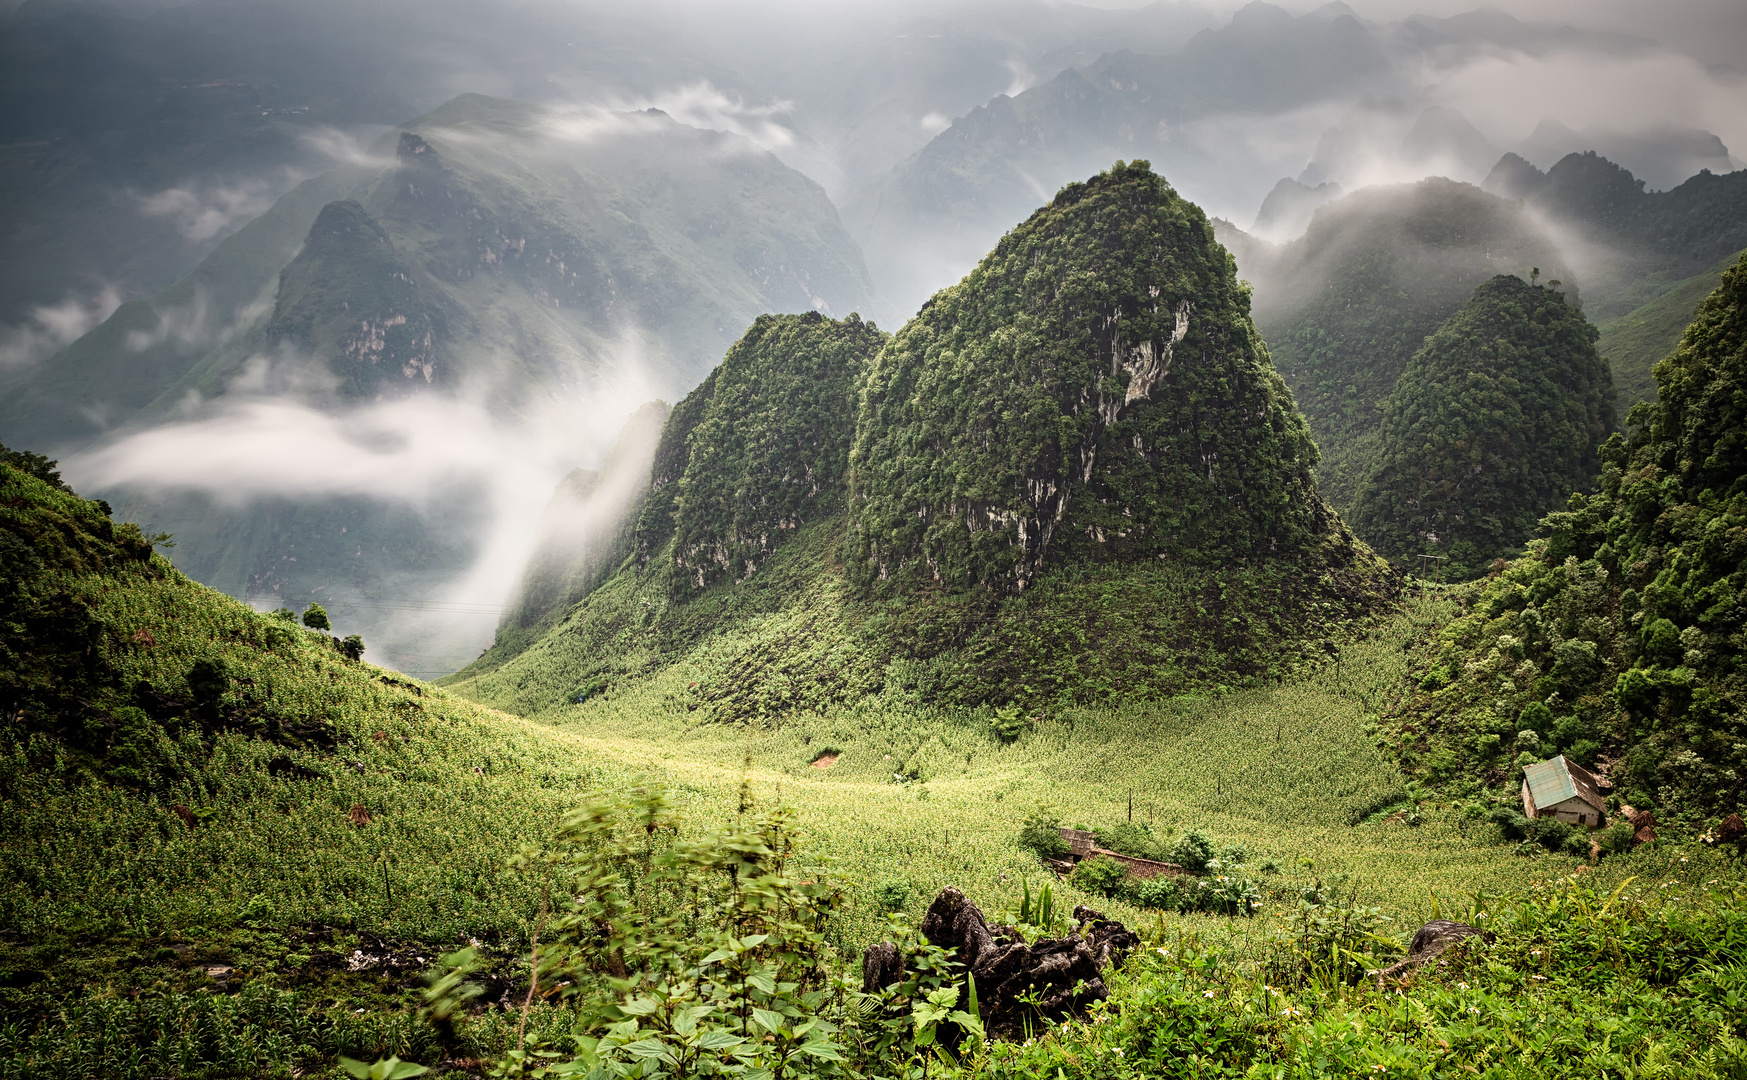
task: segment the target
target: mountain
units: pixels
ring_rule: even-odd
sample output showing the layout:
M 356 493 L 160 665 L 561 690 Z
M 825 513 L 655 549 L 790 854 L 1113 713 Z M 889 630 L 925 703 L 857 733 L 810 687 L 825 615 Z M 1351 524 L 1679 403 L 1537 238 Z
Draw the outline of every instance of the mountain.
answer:
M 1012 96 L 1000 95 L 954 120 L 951 126 L 846 207 L 846 214 L 885 293 L 900 304 L 950 280 L 940 266 L 968 266 L 1012 222 L 1058 186 L 1116 159 L 1141 154 L 1159 163 L 1179 186 L 1227 190 L 1251 157 L 1250 148 L 1219 141 L 1217 131 L 1201 123 L 1211 117 L 1274 112 L 1393 86 L 1394 72 L 1379 40 L 1342 4 L 1331 4 L 1300 17 L 1258 0 L 1237 11 L 1227 26 L 1201 31 L 1173 55 L 1146 55 L 1122 48 Z M 1264 190 L 1243 201 L 1254 206 Z
M 675 412 L 684 419 L 665 432 L 655 455 L 664 467 L 636 527 L 637 552 L 645 563 L 669 547 L 668 568 L 680 593 L 700 592 L 716 581 L 740 581 L 755 574 L 788 533 L 841 511 L 853 428 L 844 422 L 855 408 L 859 376 L 883 344 L 884 334 L 855 315 L 837 323 L 814 312 L 792 317 L 761 316 L 698 389 Z
M 1526 277 L 1536 268 L 1570 285 L 1571 275 L 1552 239 L 1521 207 L 1468 185 L 1435 178 L 1417 184 L 1370 187 L 1319 208 L 1304 235 L 1279 248 L 1227 232 L 1244 276 L 1256 284 L 1256 319 L 1322 453 L 1319 488 L 1337 510 L 1349 508 L 1368 465 L 1383 403 L 1427 336 L 1466 303 L 1478 285 L 1504 272 Z
M 1328 636 L 1391 601 L 1399 579 L 1321 503 L 1312 474 L 1316 451 L 1248 316 L 1248 297 L 1205 217 L 1139 161 L 1071 186 L 1013 231 L 962 284 L 937 294 L 919 315 L 883 344 L 867 325 L 809 315 L 761 323 L 668 419 L 638 529 L 637 554 L 530 646 L 507 640 L 448 682 L 474 696 L 536 714 L 597 693 L 649 695 L 717 721 L 761 721 L 873 696 L 960 708 L 1036 708 L 1167 695 L 1200 686 L 1242 684 L 1311 662 Z M 836 348 L 845 381 L 818 372 Z
M 1447 557 L 1443 572 L 1455 581 L 1477 577 L 1496 559 L 1518 554 L 1543 515 L 1563 505 L 1571 492 L 1588 487 L 1600 468 L 1596 449 L 1614 426 L 1615 402 L 1609 370 L 1593 345 L 1597 332 L 1559 291 L 1503 274 L 1479 286 L 1466 304 L 1425 339 L 1382 405 L 1374 452 L 1354 501 L 1353 526 L 1378 551 L 1403 563 L 1422 553 Z
M 1066 188 L 1004 240 L 963 282 L 937 294 L 896 336 L 867 374 L 854 456 L 853 576 L 902 592 L 928 587 L 1020 593 L 1053 566 L 1297 555 L 1335 537 L 1340 529 L 1314 490 L 1315 448 L 1248 315 L 1249 298 L 1205 218 L 1139 161 Z
M 1479 182 L 1497 160 L 1500 151 L 1459 111 L 1439 106 L 1418 108 L 1397 97 L 1377 97 L 1369 94 L 1360 99 L 1335 126 L 1324 131 L 1298 180 L 1303 183 L 1343 185 L 1349 189 L 1390 180 L 1408 180 L 1433 175 L 1465 182 Z
M 1747 170 L 1718 174 L 1703 170 L 1668 191 L 1645 191 L 1645 182 L 1593 150 L 1565 155 L 1544 173 L 1517 154 L 1503 156 L 1482 186 L 1506 198 L 1519 199 L 1561 233 L 1584 290 L 1587 311 L 1598 324 L 1620 317 L 1747 246 Z
M 1741 537 L 1747 509 L 1747 267 L 1746 258 L 1724 273 L 1719 287 L 1702 303 L 1674 352 L 1656 367 L 1657 399 L 1634 407 L 1631 426 L 1603 446 L 1600 484 L 1548 517 L 1526 555 L 1472 589 L 1466 615 L 1441 632 L 1414 694 L 1388 723 L 1413 771 L 1458 790 L 1493 786 L 1514 796 L 1523 766 L 1558 752 L 1605 771 L 1625 803 L 1654 810 L 1660 822 L 1694 822 L 1738 807 L 1746 774 L 1747 664 L 1743 663 L 1741 591 L 1747 584 Z
M 1318 183 L 1313 187 L 1291 178 L 1282 178 L 1263 201 L 1249 232 L 1264 239 L 1280 241 L 1288 240 L 1302 233 L 1318 208 L 1343 194 L 1340 186 L 1332 182 Z
M 1715 133 L 1691 128 L 1664 128 L 1633 132 L 1591 127 L 1579 131 L 1551 118 L 1542 120 L 1526 140 L 1514 148 L 1514 153 L 1543 169 L 1550 168 L 1570 154 L 1593 151 L 1644 178 L 1651 191 L 1670 190 L 1703 170 L 1725 175 L 1736 168 L 1727 147 Z
M 0 410 L 0 429 L 18 445 L 89 448 L 75 463 L 123 513 L 178 536 L 177 565 L 225 592 L 321 601 L 402 664 L 425 672 L 460 663 L 475 627 L 444 635 L 389 613 L 443 594 L 477 559 L 511 509 L 496 505 L 509 491 L 482 461 L 422 494 L 372 482 L 363 493 L 343 475 L 383 450 L 370 429 L 392 444 L 436 420 L 419 410 L 457 409 L 478 424 L 545 430 L 565 467 L 536 480 L 545 490 L 589 450 L 589 428 L 620 422 L 593 402 L 680 395 L 761 311 L 859 307 L 871 292 L 859 255 L 821 189 L 742 137 L 685 126 L 660 113 L 568 112 L 468 94 L 377 143 L 374 168 L 348 168 L 304 184 L 165 294 L 132 304 L 34 372 Z M 241 457 L 232 428 L 271 422 L 290 422 L 295 440 L 328 429 L 358 443 L 340 469 L 275 468 L 239 493 L 191 456 L 209 439 Z M 511 470 L 550 467 L 509 460 Z
M 1707 270 L 1670 287 L 1658 297 L 1641 307 L 1601 326 L 1597 349 L 1609 364 L 1622 407 L 1627 410 L 1634 402 L 1654 400 L 1656 392 L 1653 366 L 1677 346 L 1696 309 L 1720 284 L 1722 274 L 1738 261 L 1740 253 L 1735 253 Z

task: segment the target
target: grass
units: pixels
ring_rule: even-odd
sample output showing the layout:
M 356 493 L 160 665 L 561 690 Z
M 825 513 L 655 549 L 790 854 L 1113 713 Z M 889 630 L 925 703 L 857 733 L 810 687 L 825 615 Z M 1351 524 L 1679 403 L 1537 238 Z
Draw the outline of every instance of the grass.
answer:
M 1739 252 L 1702 273 L 1668 286 L 1659 296 L 1640 307 L 1601 326 L 1597 348 L 1610 364 L 1618 398 L 1618 411 L 1622 419 L 1636 402 L 1656 400 L 1656 386 L 1651 372 L 1655 364 L 1676 348 L 1698 305 L 1718 286 L 1722 273 L 1738 260 Z
M 1068 709 L 1042 714 L 1010 745 L 995 735 L 990 710 L 931 711 L 881 696 L 766 727 L 703 723 L 680 703 L 691 674 L 681 665 L 625 691 L 537 713 L 533 719 L 570 738 L 591 757 L 677 788 L 704 817 L 729 813 L 743 775 L 761 792 L 797 808 L 814 849 L 865 890 L 894 879 L 909 884 L 916 914 L 941 887 L 955 884 L 992 913 L 1018 907 L 1023 880 L 1038 882 L 1044 871 L 1014 841 L 1022 818 L 1041 803 L 1058 807 L 1064 820 L 1096 826 L 1126 820 L 1131 795 L 1135 820 L 1165 830 L 1201 829 L 1223 846 L 1244 846 L 1251 868 L 1271 859 L 1287 869 L 1270 883 L 1280 897 L 1292 895 L 1309 876 L 1343 876 L 1409 928 L 1442 897 L 1470 895 L 1478 888 L 1511 889 L 1546 876 L 1548 866 L 1510 857 L 1452 807 L 1429 805 L 1424 826 L 1365 820 L 1409 798 L 1398 771 L 1378 749 L 1368 726 L 1388 697 L 1403 688 L 1414 658 L 1402 645 L 1420 641 L 1452 614 L 1453 605 L 1436 598 L 1418 601 L 1311 677 L 1269 688 L 1108 709 Z M 843 944 L 859 950 L 878 933 L 878 906 L 869 902 L 852 913 Z M 1157 917 L 1097 901 L 1131 922 Z M 839 755 L 829 770 L 810 767 L 826 747 Z M 1094 902 L 1067 887 L 1071 902 Z
M 1020 822 L 1041 803 L 1055 804 L 1066 821 L 1098 827 L 1133 817 L 1161 832 L 1201 829 L 1223 848 L 1242 846 L 1265 901 L 1254 919 L 1146 913 L 1057 884 L 1062 907 L 1091 901 L 1161 942 L 1192 939 L 1221 956 L 1219 971 L 1250 972 L 1284 943 L 1301 891 L 1317 879 L 1342 878 L 1347 899 L 1380 907 L 1397 935 L 1483 891 L 1529 893 L 1573 873 L 1573 859 L 1521 858 L 1453 806 L 1426 803 L 1417 829 L 1379 813 L 1415 797 L 1377 741 L 1374 719 L 1407 690 L 1425 648 L 1456 607 L 1435 591 L 1354 633 L 1330 662 L 1252 689 L 1109 707 L 1053 707 L 1028 713 L 1015 738 L 997 729 L 993 710 L 924 707 L 895 679 L 877 694 L 760 724 L 722 725 L 690 705 L 691 660 L 619 684 L 581 704 L 553 704 L 516 717 L 443 690 L 342 658 L 327 638 L 262 616 L 178 574 L 159 558 L 41 577 L 88 613 L 117 688 L 144 682 L 172 696 L 201 660 L 230 672 L 226 701 L 300 731 L 319 724 L 338 744 L 328 753 L 233 729 L 210 737 L 167 720 L 144 781 L 129 788 L 93 750 L 8 722 L 0 753 L 0 1077 L 337 1076 L 337 1055 L 435 1061 L 444 1049 L 417 1013 L 421 975 L 442 952 L 476 940 L 487 955 L 487 1000 L 513 1005 L 526 981 L 526 952 L 541 904 L 538 884 L 508 871 L 511 856 L 550 837 L 562 814 L 598 786 L 665 785 L 688 832 L 728 821 L 748 780 L 757 800 L 795 806 L 810 851 L 850 881 L 849 904 L 828 937 L 845 969 L 888 931 L 883 912 L 900 905 L 913 920 L 942 886 L 958 885 L 994 919 L 1005 919 L 1046 872 L 1016 844 Z M 492 1008 L 467 1023 L 467 1052 L 498 1057 L 514 1042 L 515 1013 Z M 1603 886 L 1666 857 L 1640 852 L 1592 871 Z M 531 1021 L 539 1031 L 563 1028 L 565 1011 L 542 1006 Z M 286 763 L 318 775 L 286 776 Z

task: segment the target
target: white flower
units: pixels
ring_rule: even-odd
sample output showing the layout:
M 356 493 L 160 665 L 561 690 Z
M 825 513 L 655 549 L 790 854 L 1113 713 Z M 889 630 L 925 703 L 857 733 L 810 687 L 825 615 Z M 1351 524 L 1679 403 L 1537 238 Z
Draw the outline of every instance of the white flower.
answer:
M 1457 987 L 1462 990 L 1466 990 L 1469 989 L 1468 984 L 1464 982 L 1458 982 Z
M 1480 1011 L 1477 1007 L 1470 1006 L 1468 1010 L 1470 1014 L 1478 1015 Z
M 1214 998 L 1216 996 L 1216 992 L 1213 990 L 1208 990 L 1203 993 L 1203 997 L 1210 999 Z

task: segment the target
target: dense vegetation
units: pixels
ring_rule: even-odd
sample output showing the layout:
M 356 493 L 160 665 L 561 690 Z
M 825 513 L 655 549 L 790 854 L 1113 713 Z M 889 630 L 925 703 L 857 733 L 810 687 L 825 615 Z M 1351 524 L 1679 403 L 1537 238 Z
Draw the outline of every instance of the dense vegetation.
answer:
M 1600 488 L 1570 497 L 1567 509 L 1549 515 L 1528 554 L 1473 589 L 1469 613 L 1442 632 L 1432 666 L 1420 680 L 1420 693 L 1395 717 L 1395 733 L 1410 769 L 1432 781 L 1464 787 L 1515 784 L 1523 762 L 1562 752 L 1584 764 L 1605 765 L 1623 800 L 1693 827 L 1739 809 L 1746 767 L 1747 728 L 1742 726 L 1747 694 L 1740 597 L 1747 580 L 1747 393 L 1747 260 L 1724 273 L 1721 285 L 1701 306 L 1676 351 L 1656 367 L 1658 401 L 1634 406 L 1628 431 L 1603 445 Z
M 797 316 L 760 315 L 704 383 L 680 405 L 656 452 L 661 484 L 658 498 L 643 511 L 638 526 L 638 547 L 647 554 L 671 542 L 670 564 L 677 587 L 697 591 L 722 578 L 739 581 L 751 576 L 787 533 L 842 510 L 852 427 L 846 420 L 852 415 L 859 377 L 885 340 L 876 327 L 853 314 L 839 322 L 813 312 Z
M 1594 348 L 1595 330 L 1557 289 L 1502 275 L 1478 287 L 1468 302 L 1425 340 L 1383 404 L 1374 452 L 1354 503 L 1353 524 L 1359 534 L 1386 556 L 1403 560 L 1421 552 L 1447 557 L 1450 580 L 1468 580 L 1481 574 L 1495 558 L 1518 555 L 1542 515 L 1562 505 L 1572 491 L 1589 487 L 1600 467 L 1596 449 L 1612 427 L 1614 396 L 1608 369 Z
M 1514 1035 L 1537 1067 L 1555 1062 L 1579 1024 L 1614 1024 L 1607 1060 L 1644 1061 L 1654 1051 L 1698 1076 L 1720 1066 L 1717 1017 L 1740 956 L 1730 897 L 1695 885 L 1717 868 L 1645 850 L 1597 871 L 1683 884 L 1601 904 L 1584 890 L 1523 891 L 1543 864 L 1509 857 L 1451 806 L 1429 806 L 1415 830 L 1383 817 L 1412 798 L 1362 727 L 1413 662 L 1401 644 L 1446 621 L 1446 604 L 1420 604 L 1330 664 L 1281 689 L 1021 719 L 920 708 L 900 687 L 757 732 L 694 724 L 682 668 L 556 711 L 539 727 L 343 657 L 327 636 L 248 609 L 103 539 L 103 510 L 43 481 L 52 464 L 18 454 L 25 471 L 3 464 L 6 534 L 46 563 L 24 591 L 85 617 L 93 639 L 10 656 L 8 670 L 51 674 L 95 656 L 94 694 L 145 684 L 184 700 L 157 725 L 177 755 L 156 760 L 125 739 L 104 740 L 81 701 L 78 724 L 47 725 L 50 708 L 9 709 L 0 762 L 0 1076 L 342 1077 L 337 1058 L 417 1061 L 450 1078 L 564 1063 L 733 1060 L 819 1073 L 1036 1075 L 1072 1061 L 1133 1062 L 1122 1075 L 1214 1074 L 1214 1068 L 1403 1060 L 1399 1035 L 1416 1003 L 1464 1025 L 1452 1051 L 1484 1064 L 1486 1048 Z M 1054 934 L 1073 903 L 1091 900 L 1146 931 L 1145 950 L 1112 980 L 1113 1006 L 1019 1044 L 967 1038 L 977 1014 L 952 963 L 884 920 L 888 912 L 910 921 L 944 884 L 961 885 L 990 913 Z M 1058 882 L 1053 915 L 1031 904 L 1038 866 L 1012 839 L 1024 809 L 1045 800 L 1076 821 L 1134 821 L 1101 833 L 1112 846 L 1163 845 L 1180 860 L 1241 858 L 1256 870 L 1239 901 L 1255 915 L 1152 913 Z M 1396 995 L 1371 992 L 1352 972 L 1399 955 L 1401 938 L 1444 897 L 1481 886 L 1517 893 L 1479 899 L 1501 943 Z M 893 932 L 924 963 L 870 1008 L 853 989 L 859 949 Z M 1606 992 L 1574 996 L 1606 928 Z M 285 718 L 320 720 L 333 748 L 285 739 Z M 797 536 L 746 584 L 757 583 L 806 544 Z M 542 988 L 524 1013 L 535 936 Z M 764 794 L 776 785 L 801 816 L 778 813 Z M 281 733 L 254 724 L 256 704 L 281 719 Z M 1533 1022 L 1558 1000 L 1558 1023 Z M 1317 879 L 1354 875 L 1341 891 Z
M 1719 175 L 1704 170 L 1669 191 L 1646 192 L 1644 181 L 1593 151 L 1569 154 L 1544 173 L 1512 153 L 1500 161 L 1484 186 L 1509 198 L 1517 199 L 1592 243 L 1606 245 L 1612 257 L 1596 261 L 1583 285 L 1593 317 L 1600 321 L 1621 317 L 1747 246 L 1747 170 Z
M 867 324 L 810 316 L 765 318 L 668 420 L 636 531 L 636 557 L 525 653 L 501 647 L 456 676 L 486 701 L 528 713 L 681 666 L 693 672 L 687 701 L 716 720 L 760 720 L 828 707 L 892 686 L 932 703 L 1028 709 L 1165 696 L 1199 686 L 1246 685 L 1321 661 L 1343 624 L 1387 605 L 1399 581 L 1317 498 L 1311 472 L 1315 451 L 1245 313 L 1247 297 L 1204 218 L 1140 162 L 1076 185 L 1010 236 L 962 285 L 944 291 L 889 343 Z M 852 454 L 847 403 L 860 393 Z
M 937 582 L 949 592 L 975 587 L 1022 592 L 1048 567 L 1080 561 L 1138 563 L 1164 558 L 1219 561 L 1304 552 L 1341 531 L 1314 491 L 1315 449 L 1248 316 L 1248 298 L 1205 216 L 1170 190 L 1143 161 L 1073 184 L 1011 233 L 960 284 L 939 292 L 891 342 L 868 373 L 856 439 L 850 573 L 909 591 Z
M 1567 283 L 1574 281 L 1552 241 L 1521 207 L 1465 184 L 1434 178 L 1415 184 L 1363 189 L 1322 207 L 1303 236 L 1277 250 L 1250 240 L 1239 253 L 1242 273 L 1257 284 L 1257 320 L 1321 450 L 1320 489 L 1335 508 L 1348 513 L 1372 457 L 1381 406 L 1428 335 L 1463 306 L 1480 284 L 1502 273 L 1528 277 L 1535 267 Z

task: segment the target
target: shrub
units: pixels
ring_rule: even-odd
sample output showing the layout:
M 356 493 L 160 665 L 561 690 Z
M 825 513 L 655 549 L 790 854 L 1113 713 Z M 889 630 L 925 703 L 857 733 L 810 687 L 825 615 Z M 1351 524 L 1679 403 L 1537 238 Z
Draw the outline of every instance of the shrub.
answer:
M 1059 811 L 1052 807 L 1040 806 L 1026 818 L 1018 837 L 1019 845 L 1042 859 L 1061 858 L 1069 854 L 1069 846 L 1060 836 L 1061 821 Z
M 1099 846 L 1125 855 L 1153 860 L 1166 861 L 1166 852 L 1149 826 L 1127 822 L 1095 830 L 1094 835 Z
M 913 894 L 910 886 L 905 882 L 893 880 L 886 880 L 874 887 L 873 894 L 874 903 L 882 914 L 901 912 L 909 906 Z
M 1202 872 L 1214 857 L 1214 846 L 1212 840 L 1199 830 L 1187 830 L 1172 849 L 1170 860 L 1192 872 Z
M 319 604 L 311 603 L 305 610 L 302 616 L 303 625 L 310 628 L 325 631 L 331 630 L 331 625 L 328 615 L 324 607 Z
M 1106 897 L 1116 897 L 1122 890 L 1128 875 L 1128 868 L 1117 860 L 1104 857 L 1094 857 L 1082 861 L 1075 869 L 1072 878 L 1073 884 L 1085 890 Z

